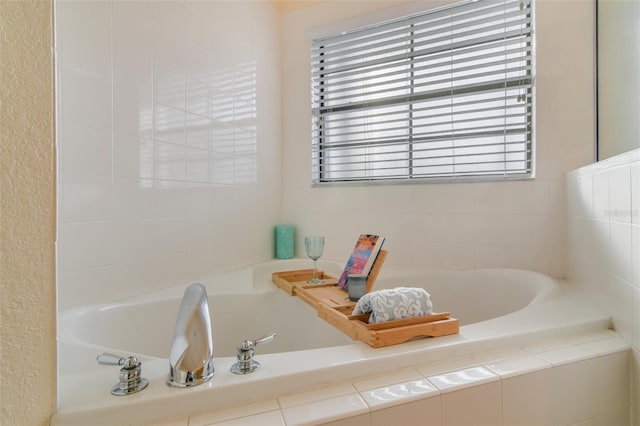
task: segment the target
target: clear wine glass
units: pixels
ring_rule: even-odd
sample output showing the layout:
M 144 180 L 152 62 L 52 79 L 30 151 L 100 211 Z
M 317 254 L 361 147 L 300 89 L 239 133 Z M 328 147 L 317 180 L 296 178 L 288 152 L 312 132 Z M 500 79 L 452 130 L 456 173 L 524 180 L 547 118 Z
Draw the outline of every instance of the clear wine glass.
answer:
M 307 255 L 310 258 L 314 261 L 314 273 L 313 278 L 307 281 L 307 283 L 314 284 L 320 284 L 324 282 L 317 277 L 317 260 L 322 256 L 324 247 L 324 237 L 316 236 L 311 237 L 305 237 L 305 247 Z

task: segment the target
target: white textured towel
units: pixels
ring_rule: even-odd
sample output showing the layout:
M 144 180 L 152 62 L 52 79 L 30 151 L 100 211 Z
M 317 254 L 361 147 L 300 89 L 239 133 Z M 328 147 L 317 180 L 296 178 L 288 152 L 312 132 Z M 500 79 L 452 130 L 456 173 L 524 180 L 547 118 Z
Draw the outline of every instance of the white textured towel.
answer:
M 368 323 L 375 323 L 413 317 L 428 315 L 432 313 L 432 304 L 430 298 L 430 294 L 421 288 L 417 288 L 397 287 L 399 288 L 381 290 L 368 293 L 361 297 L 357 303 L 352 315 L 365 314 L 363 313 L 371 312 Z

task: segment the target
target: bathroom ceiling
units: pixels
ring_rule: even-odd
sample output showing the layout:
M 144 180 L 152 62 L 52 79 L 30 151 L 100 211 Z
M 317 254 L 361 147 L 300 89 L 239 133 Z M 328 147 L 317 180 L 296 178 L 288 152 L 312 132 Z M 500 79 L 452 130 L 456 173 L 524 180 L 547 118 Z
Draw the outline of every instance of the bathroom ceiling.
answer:
M 284 15 L 296 11 L 322 2 L 326 0 L 269 0 L 272 5 L 278 10 L 280 14 Z

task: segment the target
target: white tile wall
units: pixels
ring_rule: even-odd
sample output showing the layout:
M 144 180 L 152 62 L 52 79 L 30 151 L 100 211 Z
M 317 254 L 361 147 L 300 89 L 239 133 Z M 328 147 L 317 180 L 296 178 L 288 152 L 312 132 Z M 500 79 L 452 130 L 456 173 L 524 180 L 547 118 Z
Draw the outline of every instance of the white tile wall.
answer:
M 640 304 L 639 300 L 640 288 L 637 276 L 640 265 L 640 245 L 638 241 L 640 226 L 637 219 L 637 203 L 640 198 L 640 181 L 637 174 L 640 169 L 640 150 L 635 150 L 577 170 L 567 174 L 566 180 L 569 203 L 568 215 L 569 241 L 568 251 L 570 280 L 587 291 L 595 301 L 611 315 L 614 328 L 636 351 L 640 350 Z M 640 369 L 634 368 L 632 378 L 636 414 L 635 421 L 640 420 L 640 406 L 638 402 Z
M 251 416 L 255 416 L 272 412 L 279 409 L 278 401 L 274 400 L 270 400 L 246 405 L 240 407 L 234 407 L 217 411 L 213 413 L 196 416 L 191 416 L 189 419 L 190 426 L 203 426 L 222 423 L 236 419 Z
M 441 396 L 442 400 L 442 426 L 491 426 L 501 424 L 501 384 L 497 382 L 481 385 L 445 394 Z
M 402 406 L 413 399 L 423 399 L 430 395 L 435 397 L 439 393 L 435 385 L 423 378 L 419 379 L 365 391 L 360 392 L 363 398 L 369 407 L 381 410 L 386 407 L 391 407 L 398 404 L 398 400 Z
M 597 332 L 562 340 L 549 339 L 546 344 L 536 347 L 507 347 L 445 362 L 383 373 L 355 381 L 315 387 L 271 400 L 221 410 L 212 413 L 189 417 L 188 424 L 192 426 L 223 425 L 281 425 L 382 426 L 401 425 L 442 426 L 448 425 L 463 426 L 487 425 L 491 426 L 564 425 L 630 426 L 629 375 L 631 355 L 628 344 L 611 332 Z M 557 366 L 546 359 L 557 361 Z
M 360 395 L 356 393 L 347 395 L 325 399 L 282 409 L 284 419 L 287 425 L 295 426 L 310 425 L 317 424 L 319 419 L 324 419 L 323 423 L 336 421 L 346 417 L 350 417 L 368 413 L 368 407 Z
M 258 425 L 281 426 L 286 426 L 281 412 L 278 410 L 258 414 L 251 416 L 247 416 L 240 419 L 236 419 L 218 423 L 215 425 L 224 426 L 237 426 Z
M 503 380 L 502 385 L 502 421 L 504 426 L 523 426 L 548 425 L 553 424 L 552 419 L 552 409 L 553 399 L 550 392 L 546 391 L 552 387 L 553 372 L 549 370 L 544 370 L 538 372 L 521 375 Z
M 104 1 L 56 1 L 59 133 L 59 303 L 61 308 L 89 303 L 109 301 L 163 287 L 184 283 L 228 269 L 272 258 L 271 231 L 281 218 L 280 113 L 278 108 L 280 93 L 279 15 L 265 2 Z M 238 94 L 240 79 L 249 83 Z M 220 84 L 220 74 L 227 79 Z
M 311 188 L 309 133 L 310 112 L 307 32 L 323 26 L 349 26 L 341 23 L 352 18 L 354 25 L 362 25 L 367 17 L 382 13 L 380 9 L 395 5 L 391 2 L 344 2 L 339 9 L 328 2 L 284 16 L 282 29 L 283 63 L 283 79 L 288 85 L 283 97 L 284 165 L 284 220 L 299 225 L 298 242 L 307 233 L 323 233 L 326 237 L 325 256 L 339 259 L 346 258 L 358 233 L 367 232 L 384 234 L 387 238 L 386 247 L 389 251 L 388 264 L 426 266 L 433 268 L 464 269 L 491 267 L 511 267 L 528 269 L 562 277 L 566 274 L 566 236 L 563 173 L 593 161 L 593 127 L 583 123 L 593 123 L 593 1 L 540 1 L 536 3 L 537 47 L 537 73 L 536 179 L 528 181 L 462 184 L 425 184 L 405 186 L 391 185 Z M 428 9 L 434 3 L 425 1 L 411 3 L 416 8 Z M 561 29 L 571 27 L 571 35 Z
M 563 405 L 555 404 L 553 412 L 555 424 L 572 424 L 590 418 L 596 417 L 599 413 L 599 393 L 590 391 L 600 385 L 598 374 L 584 374 L 585 371 L 594 371 L 596 368 L 596 361 L 592 359 L 575 363 L 571 363 L 560 366 L 554 369 L 553 380 L 553 387 L 554 391 L 552 396 L 554 401 L 564 401 Z
M 322 426 L 370 426 L 371 422 L 370 416 L 367 414 L 363 414 L 365 415 L 360 415 L 352 417 L 345 419 L 323 423 Z
M 441 397 L 433 397 L 389 408 L 378 410 L 371 413 L 371 426 L 386 426 L 396 424 L 410 426 L 438 426 L 442 425 L 442 418 Z

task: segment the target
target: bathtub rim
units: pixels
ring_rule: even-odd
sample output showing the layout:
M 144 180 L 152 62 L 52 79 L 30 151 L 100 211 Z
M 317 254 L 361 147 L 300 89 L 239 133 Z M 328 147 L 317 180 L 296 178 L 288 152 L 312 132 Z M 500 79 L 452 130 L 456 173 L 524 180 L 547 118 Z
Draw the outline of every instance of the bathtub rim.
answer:
M 105 309 L 133 308 L 140 304 L 153 304 L 159 302 L 180 300 L 189 283 L 142 294 L 113 302 L 88 305 L 80 307 L 69 308 L 60 312 L 58 316 L 58 337 L 59 345 L 58 374 L 62 375 L 77 368 L 77 362 L 69 353 L 68 347 L 91 350 L 97 353 L 108 352 L 127 352 L 122 355 L 134 355 L 141 359 L 165 359 L 152 354 L 130 351 L 114 348 L 92 341 L 86 340 L 77 331 L 76 322 L 86 315 Z M 558 292 L 558 280 L 536 272 L 510 268 L 489 268 L 470 270 L 426 270 L 422 268 L 389 266 L 383 272 L 379 278 L 378 282 L 389 280 L 400 281 L 417 277 L 428 277 L 422 279 L 439 280 L 445 279 L 456 282 L 472 279 L 493 279 L 500 275 L 511 281 L 518 279 L 528 281 L 524 286 L 524 290 L 536 293 L 528 298 L 528 302 L 519 308 L 500 316 L 485 319 L 480 323 L 519 311 L 530 305 L 542 302 L 551 298 Z M 201 280 L 205 287 L 210 298 L 220 295 L 236 295 L 249 294 L 254 295 L 266 292 L 280 291 L 271 280 L 271 273 L 284 270 L 303 269 L 309 266 L 309 260 L 304 258 L 296 258 L 285 260 L 271 260 L 247 267 L 236 269 Z M 325 260 L 319 263 L 319 267 L 329 273 L 338 276 L 342 269 L 341 262 L 334 260 Z M 248 336 L 238 336 L 239 341 Z M 471 324 L 460 324 L 465 327 Z

